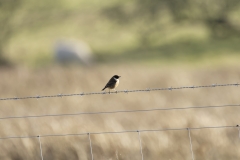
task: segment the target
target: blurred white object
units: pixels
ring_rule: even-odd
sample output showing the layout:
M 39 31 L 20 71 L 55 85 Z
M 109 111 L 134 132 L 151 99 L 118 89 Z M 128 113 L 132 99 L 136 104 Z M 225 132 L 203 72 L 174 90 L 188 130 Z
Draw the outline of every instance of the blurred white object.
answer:
M 56 43 L 55 50 L 55 56 L 54 56 L 57 61 L 63 63 L 69 63 L 74 62 L 81 63 L 85 65 L 91 65 L 91 64 L 93 61 L 93 55 L 91 50 L 88 44 L 82 41 L 76 40 L 60 40 Z

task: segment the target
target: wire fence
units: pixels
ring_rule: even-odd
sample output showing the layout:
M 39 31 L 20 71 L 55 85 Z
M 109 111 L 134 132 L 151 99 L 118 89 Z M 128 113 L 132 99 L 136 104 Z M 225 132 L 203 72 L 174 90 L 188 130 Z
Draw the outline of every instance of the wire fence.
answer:
M 61 114 L 52 114 L 38 115 L 16 116 L 0 117 L 0 120 L 13 119 L 18 119 L 35 118 L 52 117 L 70 116 L 88 115 L 92 115 L 97 114 L 95 115 L 102 114 L 109 114 L 124 113 L 128 113 L 143 112 L 160 111 L 180 110 L 195 109 L 199 109 L 214 108 L 218 108 L 235 107 L 240 107 L 240 104 L 225 104 L 225 105 L 207 106 L 194 106 L 190 107 L 166 108 L 156 108 L 148 109 L 130 110 L 122 110 L 110 111 L 92 112 L 81 112 L 77 113 Z
M 91 155 L 91 159 L 94 160 L 93 155 L 94 155 L 93 150 L 92 142 L 91 140 L 91 136 L 89 135 L 109 134 L 113 134 L 130 133 L 138 133 L 139 146 L 141 157 L 142 160 L 144 160 L 143 150 L 141 138 L 140 132 L 153 132 L 172 131 L 176 131 L 187 130 L 188 132 L 189 142 L 190 146 L 190 150 L 192 158 L 192 160 L 194 160 L 194 155 L 192 141 L 191 135 L 190 131 L 193 130 L 212 129 L 220 129 L 233 128 L 237 128 L 239 137 L 240 140 L 240 129 L 239 125 L 235 125 L 237 126 L 215 126 L 201 127 L 183 128 L 168 128 L 162 129 L 144 130 L 130 130 L 106 132 L 98 132 L 84 133 L 66 134 L 55 134 L 43 135 L 25 136 L 20 136 L 4 137 L 0 137 L 0 140 L 13 139 L 19 139 L 34 138 L 38 138 L 40 151 L 40 156 L 42 160 L 44 159 L 43 151 L 42 147 L 43 148 L 41 141 L 41 138 L 48 137 L 52 137 L 71 136 L 75 136 L 88 135 L 90 149 Z
M 192 145 L 191 135 L 189 127 L 188 129 L 189 141 L 190 145 L 190 149 L 192 157 L 192 160 L 194 160 L 194 155 Z
M 19 97 L 1 98 L 0 97 L 0 101 L 13 100 L 30 99 L 35 99 L 50 98 L 54 98 L 58 97 L 62 98 L 63 97 L 80 96 L 98 95 L 111 94 L 116 93 L 114 94 L 123 93 L 127 93 L 142 92 L 159 91 L 164 91 L 169 90 L 169 91 L 185 89 L 190 89 L 207 88 L 223 87 L 232 86 L 239 86 L 240 84 L 236 83 L 232 83 L 228 84 L 213 84 L 209 85 L 189 86 L 176 87 L 160 88 L 151 88 L 135 90 L 125 90 L 110 92 L 95 92 L 83 93 L 85 92 L 74 94 L 61 94 L 51 95 L 47 95 L 39 96 L 41 95 L 35 96 Z
M 180 131 L 184 130 L 188 131 L 189 144 L 192 160 L 194 160 L 193 144 L 192 143 L 191 130 L 215 129 L 221 129 L 236 128 L 240 140 L 240 125 L 229 125 L 227 126 L 208 126 L 202 127 L 180 128 L 168 128 L 156 129 L 134 130 L 112 131 L 97 132 L 77 133 L 56 134 L 34 135 L 18 136 L 14 136 L 0 137 L 0 140 L 13 139 L 24 139 L 37 138 L 39 142 L 40 156 L 42 160 L 44 160 L 43 146 L 40 140 L 45 137 L 56 137 L 71 136 L 75 136 L 88 135 L 89 144 L 91 155 L 91 159 L 94 160 L 94 149 L 92 145 L 91 135 L 108 134 L 134 133 L 137 133 L 139 142 L 139 148 L 142 160 L 144 160 L 144 157 L 141 137 L 140 133 L 145 132 L 152 132 L 175 131 Z M 162 111 L 176 110 L 199 109 L 221 108 L 230 107 L 239 107 L 240 104 L 224 104 L 226 105 L 203 106 L 199 106 L 172 108 L 155 108 L 151 109 L 131 110 L 104 111 L 96 112 L 84 112 L 65 114 L 54 114 L 36 115 L 14 116 L 0 117 L 0 120 L 26 118 L 35 118 L 65 116 L 91 115 L 96 114 L 105 114 L 126 113 L 139 112 Z M 170 90 L 168 91 L 184 89 L 207 88 L 223 87 L 230 86 L 239 86 L 238 82 L 231 84 L 217 84 L 197 86 L 169 87 L 171 88 L 159 88 L 136 90 L 129 90 L 110 92 L 95 92 L 75 94 L 62 94 L 46 96 L 35 96 L 8 98 L 0 98 L 0 100 L 13 100 L 30 99 L 51 98 L 58 97 L 77 96 L 96 95 L 114 93 L 121 93 L 144 92 L 157 91 L 166 90 Z
M 123 133 L 146 132 L 156 132 L 169 131 L 173 131 L 190 130 L 194 130 L 209 129 L 213 129 L 230 128 L 237 128 L 238 130 L 238 132 L 240 132 L 239 129 L 240 129 L 239 125 L 231 125 L 227 126 L 209 126 L 201 127 L 183 128 L 172 128 L 154 129 L 136 130 L 131 130 L 115 131 L 97 132 L 74 133 L 58 134 L 48 134 L 42 135 L 41 136 L 42 138 L 47 137 L 55 137 L 72 136 L 76 136 L 85 135 L 92 134 L 90 135 L 107 134 L 119 134 Z M 26 139 L 33 138 L 37 138 L 41 135 L 30 135 L 31 136 L 14 136 L 0 137 L 0 140 L 9 139 L 23 139 L 28 138 Z

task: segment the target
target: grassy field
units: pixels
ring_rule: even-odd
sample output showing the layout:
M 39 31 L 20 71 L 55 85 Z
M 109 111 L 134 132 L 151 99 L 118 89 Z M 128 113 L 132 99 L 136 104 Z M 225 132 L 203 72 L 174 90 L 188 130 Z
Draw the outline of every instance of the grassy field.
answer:
M 240 38 L 236 35 L 215 38 L 201 17 L 194 21 L 176 21 L 168 11 L 163 9 L 151 21 L 145 14 L 151 11 L 142 13 L 137 11 L 138 1 L 123 1 L 115 0 L 111 1 L 80 0 L 52 0 L 51 2 L 44 0 L 37 2 L 22 0 L 18 8 L 14 2 L 13 4 L 17 11 L 11 13 L 9 9 L 3 7 L 2 19 L 6 13 L 13 17 L 4 26 L 10 35 L 1 41 L 4 55 L 12 64 L 10 68 L 4 67 L 0 68 L 0 98 L 46 95 L 66 94 L 88 92 L 99 92 L 113 74 L 117 74 L 122 76 L 120 84 L 117 90 L 124 90 L 201 85 L 233 83 L 239 82 L 240 76 L 239 58 L 240 48 Z M 22 119 L 0 119 L 0 137 L 41 135 L 112 131 L 176 128 L 234 125 L 239 124 L 240 107 L 226 107 L 224 108 L 198 109 L 108 114 L 34 118 Z M 0 117 L 41 115 L 107 111 L 201 106 L 239 104 L 239 87 L 224 87 L 146 92 L 67 97 L 59 98 L 32 99 L 12 101 L 0 101 Z M 222 160 L 231 159 L 240 159 L 239 131 L 235 127 L 226 129 L 191 130 L 193 149 L 195 159 L 207 160 L 212 159 Z M 141 133 L 144 159 L 191 160 L 188 131 L 148 132 Z M 101 160 L 134 160 L 141 159 L 138 136 L 137 132 L 133 133 L 91 135 L 94 159 Z M 49 137 L 41 138 L 44 160 L 90 160 L 91 158 L 88 135 L 81 136 Z M 92 66 L 72 65 L 66 65 L 62 67 L 54 62 L 54 47 L 59 40 L 72 40 L 83 41 L 89 45 L 92 50 L 95 60 Z M 14 139 L 0 140 L 0 159 L 9 160 L 41 160 L 38 138 L 30 139 Z M 239 19 L 239 10 L 235 9 L 224 17 L 222 11 L 219 18 L 226 18 L 238 27 Z M 121 20 L 113 17 L 122 9 L 127 18 Z M 154 4 L 147 4 L 154 8 L 155 1 L 150 1 Z M 220 20 L 220 25 L 228 22 Z M 215 5 L 215 0 L 210 2 Z
M 1 68 L 0 90 L 1 98 L 8 97 L 17 97 L 34 95 L 52 95 L 62 93 L 67 94 L 71 93 L 94 92 L 99 92 L 113 74 L 122 75 L 118 90 L 130 89 L 137 89 L 199 85 L 206 85 L 214 83 L 238 83 L 240 78 L 240 68 L 235 66 L 221 67 L 180 67 L 129 65 L 119 65 L 115 66 L 111 65 L 86 68 L 78 66 L 65 68 L 57 67 L 42 69 L 11 68 L 13 69 Z M 233 125 L 239 124 L 239 107 L 228 107 L 226 108 L 181 110 L 110 114 L 36 118 L 0 120 L 0 137 L 13 136 L 21 136 L 91 132 L 132 130 L 170 128 L 180 128 L 210 126 Z M 216 88 L 190 89 L 171 91 L 161 91 L 138 93 L 97 95 L 78 97 L 35 99 L 12 101 L 0 101 L 1 112 L 0 117 L 30 115 L 57 114 L 67 113 L 88 112 L 141 109 L 201 106 L 231 104 L 239 104 L 239 87 L 218 87 Z M 196 159 L 240 159 L 240 146 L 237 127 L 228 129 L 208 129 L 191 131 L 194 155 Z M 187 130 L 185 131 L 150 132 L 141 133 L 144 159 L 154 159 L 191 160 L 191 155 Z M 121 134 L 91 135 L 92 140 L 94 159 L 105 160 L 141 159 L 137 133 L 123 133 Z M 88 136 L 69 136 L 67 137 L 55 137 L 41 138 L 44 160 L 55 160 L 76 159 L 87 160 L 91 159 Z M 15 139 L 1 140 L 0 149 L 0 159 L 9 160 L 33 159 L 40 160 L 40 153 L 38 139 Z

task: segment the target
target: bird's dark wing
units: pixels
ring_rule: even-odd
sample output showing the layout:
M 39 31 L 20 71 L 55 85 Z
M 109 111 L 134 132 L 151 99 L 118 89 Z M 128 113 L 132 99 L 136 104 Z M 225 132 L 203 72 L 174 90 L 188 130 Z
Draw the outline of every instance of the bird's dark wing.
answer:
M 114 78 L 111 78 L 108 83 L 107 83 L 105 87 L 109 87 L 115 85 L 116 81 Z
M 106 85 L 102 90 L 106 89 L 104 88 L 112 87 L 115 85 L 116 81 L 113 77 L 108 81 L 108 83 Z

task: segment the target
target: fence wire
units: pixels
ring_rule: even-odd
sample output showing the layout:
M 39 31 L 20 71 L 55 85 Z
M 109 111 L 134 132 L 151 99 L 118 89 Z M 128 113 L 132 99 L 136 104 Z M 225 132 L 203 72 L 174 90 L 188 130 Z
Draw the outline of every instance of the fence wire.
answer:
M 88 134 L 89 142 L 91 154 L 91 159 L 94 160 L 93 154 L 92 145 L 90 134 L 89 132 Z
M 138 136 L 140 148 L 140 152 L 141 154 L 142 160 L 144 160 L 143 153 L 142 145 L 140 133 L 141 132 L 137 131 L 138 132 Z
M 213 129 L 230 128 L 237 128 L 238 130 L 239 125 L 234 125 L 236 126 L 230 125 L 228 126 L 209 126 L 201 127 L 183 128 L 170 128 L 156 129 L 138 130 L 130 130 L 118 131 L 114 131 L 96 132 L 79 133 L 61 134 L 51 134 L 41 135 L 41 138 L 48 137 L 54 137 L 71 136 L 90 135 L 107 134 L 115 134 L 128 133 L 145 132 L 155 132 L 170 131 L 191 130 L 196 130 L 209 129 Z M 16 136 L 0 137 L 0 140 L 9 139 L 24 139 L 37 138 L 40 136 L 38 135 L 34 135 L 32 136 Z
M 215 108 L 235 107 L 240 107 L 240 104 L 227 104 L 225 105 L 206 106 L 197 106 L 187 107 L 163 108 L 144 109 L 134 110 L 122 110 L 110 111 L 92 112 L 81 112 L 77 113 L 61 114 L 52 114 L 38 115 L 20 116 L 16 116 L 0 117 L 0 120 L 9 119 L 18 119 L 31 118 L 35 118 L 52 117 L 70 116 L 88 115 L 103 114 L 107 114 L 124 113 L 142 112 L 160 111 L 180 110 L 195 109 Z
M 43 160 L 42 145 L 40 135 L 38 137 L 39 142 L 40 152 L 41 160 Z
M 135 90 L 125 90 L 110 92 L 90 92 L 86 93 L 82 92 L 83 93 L 69 94 L 61 94 L 51 95 L 47 95 L 39 96 L 41 95 L 35 96 L 19 97 L 1 98 L 0 97 L 0 101 L 9 100 L 13 100 L 30 99 L 35 99 L 50 98 L 54 98 L 58 97 L 63 98 L 61 97 L 79 96 L 97 95 L 103 94 L 101 95 L 107 94 L 111 94 L 115 93 L 116 94 L 121 93 L 125 93 L 142 92 L 159 91 L 169 90 L 169 91 L 185 89 L 189 89 L 206 88 L 222 87 L 229 86 L 239 86 L 240 84 L 236 83 L 233 83 L 229 84 L 213 84 L 209 85 L 191 86 L 173 87 L 163 88 L 151 88 Z
M 143 151 L 140 133 L 143 132 L 155 132 L 172 131 L 176 131 L 187 130 L 189 138 L 190 149 L 192 157 L 192 160 L 194 160 L 194 156 L 191 135 L 191 130 L 213 129 L 217 129 L 236 128 L 238 132 L 239 140 L 240 138 L 240 129 L 239 125 L 229 125 L 227 126 L 206 126 L 202 127 L 182 128 L 168 128 L 156 129 L 134 130 L 112 131 L 97 132 L 77 133 L 55 134 L 36 135 L 16 136 L 12 136 L 0 137 L 0 140 L 15 139 L 23 139 L 38 138 L 40 150 L 40 155 L 42 160 L 43 158 L 41 138 L 48 137 L 56 137 L 71 136 L 75 136 L 88 135 L 89 143 L 91 154 L 91 159 L 94 160 L 93 153 L 93 148 L 90 135 L 109 134 L 133 133 L 138 133 L 138 138 L 140 147 L 141 159 L 144 159 L 143 155 Z M 127 90 L 111 92 L 94 92 L 75 94 L 65 94 L 37 96 L 18 97 L 10 98 L 0 98 L 0 101 L 9 100 L 33 99 L 49 98 L 60 97 L 81 96 L 94 95 L 106 94 L 115 93 L 115 94 L 120 93 L 145 92 L 170 90 L 168 91 L 185 89 L 206 88 L 222 87 L 229 86 L 239 86 L 238 82 L 231 84 L 217 84 L 197 86 L 184 86 L 180 87 L 158 88 L 154 88 L 150 89 L 150 88 L 138 90 Z M 161 111 L 177 110 L 196 109 L 212 108 L 235 107 L 239 107 L 240 104 L 225 104 L 227 105 L 204 106 L 187 107 L 173 108 L 155 108 L 151 109 L 131 110 L 104 111 L 98 112 L 85 112 L 65 114 L 56 114 L 36 115 L 16 116 L 0 117 L 0 120 L 8 119 L 31 118 L 49 117 L 64 116 L 90 115 L 97 114 L 104 114 L 125 113 L 138 112 Z
M 192 144 L 191 135 L 190 129 L 188 128 L 189 141 L 190 145 L 190 149 L 192 157 L 192 160 L 194 160 L 194 156 Z

